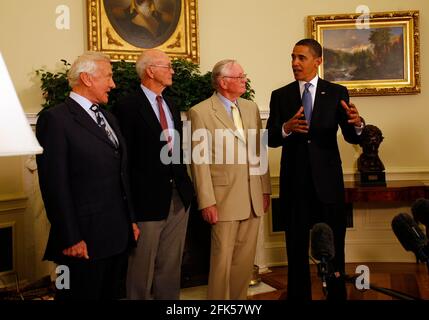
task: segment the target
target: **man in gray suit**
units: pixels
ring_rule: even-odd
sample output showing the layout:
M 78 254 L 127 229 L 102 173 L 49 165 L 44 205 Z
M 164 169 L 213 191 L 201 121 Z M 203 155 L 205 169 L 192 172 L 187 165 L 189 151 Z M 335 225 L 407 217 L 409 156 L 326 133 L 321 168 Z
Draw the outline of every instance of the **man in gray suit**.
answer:
M 127 279 L 127 296 L 131 299 L 179 299 L 181 263 L 185 240 L 190 203 L 193 196 L 193 188 L 185 166 L 182 161 L 167 164 L 160 159 L 165 150 L 174 157 L 182 158 L 181 142 L 182 138 L 182 124 L 179 110 L 162 93 L 166 87 L 172 84 L 173 71 L 170 59 L 163 51 L 153 49 L 144 51 L 136 62 L 136 68 L 141 80 L 141 85 L 137 91 L 123 98 L 115 107 L 114 112 L 118 119 L 128 147 L 131 187 L 136 216 L 142 234 L 130 258 Z

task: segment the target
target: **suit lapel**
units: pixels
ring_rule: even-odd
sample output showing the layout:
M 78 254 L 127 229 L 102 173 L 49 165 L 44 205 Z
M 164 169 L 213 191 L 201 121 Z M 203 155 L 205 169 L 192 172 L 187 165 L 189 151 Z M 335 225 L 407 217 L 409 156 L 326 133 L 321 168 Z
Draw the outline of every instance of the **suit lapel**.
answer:
M 112 147 L 114 147 L 112 143 L 107 136 L 103 129 L 99 127 L 91 117 L 87 113 L 77 102 L 72 99 L 68 97 L 65 101 L 68 107 L 70 112 L 73 116 L 75 121 L 79 123 L 83 127 L 90 132 Z
M 326 83 L 323 79 L 319 78 L 317 85 L 316 94 L 314 102 L 312 114 L 312 118 L 311 122 L 315 121 L 319 121 L 317 120 L 321 111 L 321 106 L 325 104 L 323 102 L 327 95 L 327 88 Z
M 300 92 L 299 83 L 298 81 L 293 82 L 292 93 L 291 95 L 290 92 L 285 91 L 285 100 L 287 101 L 290 99 L 292 99 L 292 105 L 296 107 L 294 108 L 296 109 L 292 110 L 292 115 L 290 115 L 290 117 L 296 114 L 301 106 L 303 106 L 302 100 Z M 291 97 L 287 97 L 290 93 Z
M 225 109 L 225 107 L 221 101 L 217 96 L 215 92 L 211 98 L 212 106 L 213 112 L 214 110 L 215 115 L 222 124 L 233 133 L 236 137 L 244 142 L 245 142 L 241 136 L 237 131 L 236 133 L 236 128 L 234 123 L 231 117 L 230 117 Z
M 181 123 L 180 112 L 177 112 L 177 111 L 170 100 L 164 96 L 163 97 L 163 98 L 166 102 L 172 116 L 175 129 L 178 130 L 180 129 Z
M 162 129 L 161 125 L 148 99 L 141 88 L 140 88 L 137 93 L 138 103 L 138 109 L 143 119 L 146 123 L 157 136 L 160 136 Z
M 120 149 L 122 145 L 123 146 L 124 141 L 123 141 L 120 129 L 117 124 L 116 119 L 113 118 L 112 114 L 107 112 L 104 110 L 100 108 L 101 111 L 108 122 L 110 126 L 114 132 L 119 143 L 119 147 Z M 112 146 L 115 147 L 111 141 L 109 140 L 110 141 Z
M 240 111 L 240 113 L 243 125 L 244 132 L 248 132 L 249 126 L 250 128 L 251 117 L 249 113 L 248 112 L 248 107 L 247 109 L 245 105 L 247 100 L 239 98 L 238 101 L 238 108 Z

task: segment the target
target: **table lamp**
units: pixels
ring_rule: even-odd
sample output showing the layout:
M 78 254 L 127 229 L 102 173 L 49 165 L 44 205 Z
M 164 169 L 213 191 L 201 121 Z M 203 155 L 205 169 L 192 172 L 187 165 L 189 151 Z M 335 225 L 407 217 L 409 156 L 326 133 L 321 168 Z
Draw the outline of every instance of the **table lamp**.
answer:
M 27 120 L 15 90 L 2 55 L 0 51 L 0 156 L 15 156 L 37 154 L 42 153 L 43 149 L 39 144 Z

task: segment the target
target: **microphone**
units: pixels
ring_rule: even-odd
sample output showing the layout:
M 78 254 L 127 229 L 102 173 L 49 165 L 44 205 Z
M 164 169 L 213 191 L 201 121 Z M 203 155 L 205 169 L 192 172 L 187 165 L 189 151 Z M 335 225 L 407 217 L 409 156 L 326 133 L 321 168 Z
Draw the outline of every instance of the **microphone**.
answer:
M 318 268 L 318 273 L 321 278 L 322 282 L 322 290 L 326 293 L 327 284 L 326 283 L 327 277 L 329 276 L 328 263 L 334 258 L 335 254 L 333 231 L 326 223 L 318 223 L 313 226 L 311 233 L 311 256 L 315 259 L 319 261 Z
M 416 255 L 418 259 L 425 262 L 429 265 L 429 257 L 426 250 L 427 250 L 426 246 L 428 241 L 424 233 L 410 215 L 405 213 L 400 213 L 394 217 L 391 224 L 394 233 L 403 247 L 407 251 L 412 251 Z
M 429 200 L 424 198 L 419 198 L 412 204 L 411 209 L 414 219 L 417 223 L 421 223 L 427 227 L 425 228 L 429 228 Z

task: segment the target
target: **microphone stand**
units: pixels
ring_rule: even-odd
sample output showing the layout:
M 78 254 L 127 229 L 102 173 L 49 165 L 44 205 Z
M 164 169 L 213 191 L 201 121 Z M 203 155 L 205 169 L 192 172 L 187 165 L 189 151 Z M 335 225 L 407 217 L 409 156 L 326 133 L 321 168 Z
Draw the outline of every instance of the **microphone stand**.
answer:
M 415 300 L 423 300 L 423 299 L 412 296 L 393 289 L 390 289 L 373 285 L 370 284 L 368 291 L 369 290 L 373 290 L 382 293 L 391 297 L 396 298 L 400 300 L 410 300 L 408 301 Z M 346 275 L 342 276 L 346 282 L 352 284 L 355 288 L 355 283 L 356 279 L 359 275 L 350 276 Z M 361 291 L 365 291 L 367 290 L 363 290 Z
M 384 294 L 397 299 L 402 300 L 410 300 L 408 301 L 417 300 L 424 300 L 393 289 L 390 289 L 373 285 L 370 284 L 369 289 L 359 290 L 360 291 L 373 290 Z M 322 285 L 322 290 L 325 297 L 327 294 L 327 286 L 326 282 L 328 277 L 335 277 L 335 274 L 329 274 L 328 269 L 328 264 L 322 259 L 319 264 L 311 255 L 310 258 L 317 266 L 318 272 L 318 276 L 321 277 Z M 342 276 L 346 283 L 351 283 L 355 289 L 355 285 L 356 279 L 359 275 L 350 276 L 346 274 Z M 426 263 L 429 271 L 429 259 Z
M 323 255 L 319 263 L 311 256 L 309 256 L 312 261 L 316 264 L 318 272 L 318 276 L 321 278 L 322 284 L 322 290 L 325 297 L 327 294 L 327 278 L 329 278 L 328 264 L 328 260 L 327 262 L 326 259 Z

